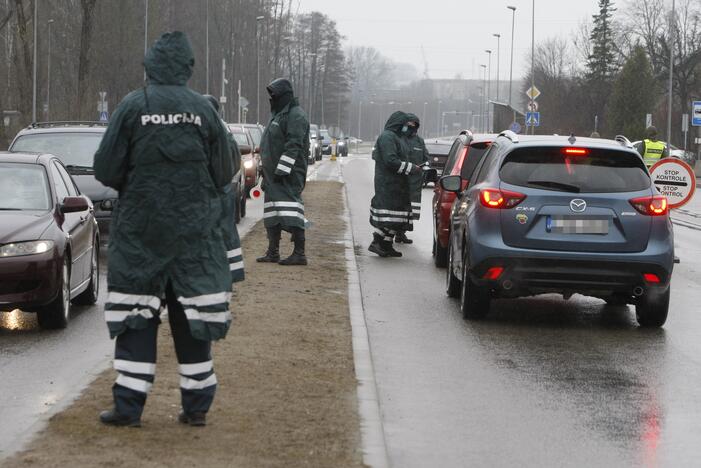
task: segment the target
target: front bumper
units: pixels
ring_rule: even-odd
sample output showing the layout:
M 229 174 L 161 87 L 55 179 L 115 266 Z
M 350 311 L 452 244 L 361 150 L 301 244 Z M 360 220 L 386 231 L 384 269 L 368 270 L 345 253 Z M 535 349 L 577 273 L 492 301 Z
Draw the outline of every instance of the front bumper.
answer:
M 60 270 L 61 260 L 54 250 L 41 254 L 4 258 L 0 259 L 0 311 L 7 311 L 15 309 L 30 309 L 46 305 L 55 299 L 59 291 L 60 285 Z

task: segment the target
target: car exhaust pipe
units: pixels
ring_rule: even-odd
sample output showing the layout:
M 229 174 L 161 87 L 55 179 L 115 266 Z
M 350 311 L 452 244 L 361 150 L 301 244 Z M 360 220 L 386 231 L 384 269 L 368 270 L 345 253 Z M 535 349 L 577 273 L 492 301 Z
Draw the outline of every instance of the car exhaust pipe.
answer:
M 510 280 L 505 280 L 502 284 L 502 288 L 507 291 L 511 290 L 513 287 L 514 286 L 512 281 Z
M 637 286 L 633 288 L 633 294 L 635 297 L 639 297 L 643 295 L 644 293 L 644 288 L 641 286 Z
M 261 189 L 260 185 L 254 187 L 249 191 L 249 195 L 251 199 L 256 199 L 260 198 L 263 194 L 263 190 Z

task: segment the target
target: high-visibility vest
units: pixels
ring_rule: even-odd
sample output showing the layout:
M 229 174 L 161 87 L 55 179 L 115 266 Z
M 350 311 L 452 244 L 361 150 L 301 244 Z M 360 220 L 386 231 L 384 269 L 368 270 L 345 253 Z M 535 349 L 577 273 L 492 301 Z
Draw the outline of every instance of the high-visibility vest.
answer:
M 645 147 L 645 151 L 643 155 L 644 163 L 649 167 L 655 164 L 662 156 L 666 146 L 664 142 L 650 140 L 649 138 L 644 140 Z

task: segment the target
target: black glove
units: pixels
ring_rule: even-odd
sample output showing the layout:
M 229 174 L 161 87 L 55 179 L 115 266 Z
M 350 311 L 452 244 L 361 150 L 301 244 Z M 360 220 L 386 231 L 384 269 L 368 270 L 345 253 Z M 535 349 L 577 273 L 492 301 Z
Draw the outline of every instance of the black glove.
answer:
M 421 167 L 413 164 L 410 173 L 410 174 L 414 175 L 421 174 L 423 171 Z

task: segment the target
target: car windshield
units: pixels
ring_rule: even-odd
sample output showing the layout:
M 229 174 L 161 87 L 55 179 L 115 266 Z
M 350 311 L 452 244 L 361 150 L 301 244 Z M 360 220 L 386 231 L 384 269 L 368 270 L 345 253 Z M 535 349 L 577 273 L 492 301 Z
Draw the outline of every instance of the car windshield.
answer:
M 64 133 L 49 133 L 29 134 L 18 137 L 10 150 L 17 152 L 26 152 L 49 153 L 57 156 L 70 170 L 72 166 L 80 168 L 92 168 L 95 154 L 103 137 L 103 133 L 73 132 L 66 132 Z
M 606 193 L 640 191 L 650 187 L 651 182 L 640 157 L 627 152 L 604 149 L 574 149 L 580 154 L 568 154 L 564 151 L 570 148 L 550 147 L 519 148 L 508 154 L 500 170 L 501 180 L 512 185 L 557 191 L 577 193 Z
M 245 134 L 243 133 L 232 132 L 233 135 L 235 140 L 238 145 L 249 145 L 248 139 L 247 139 Z
M 45 211 L 51 207 L 46 172 L 42 166 L 34 164 L 12 163 L 0 163 L 0 211 L 37 210 Z

